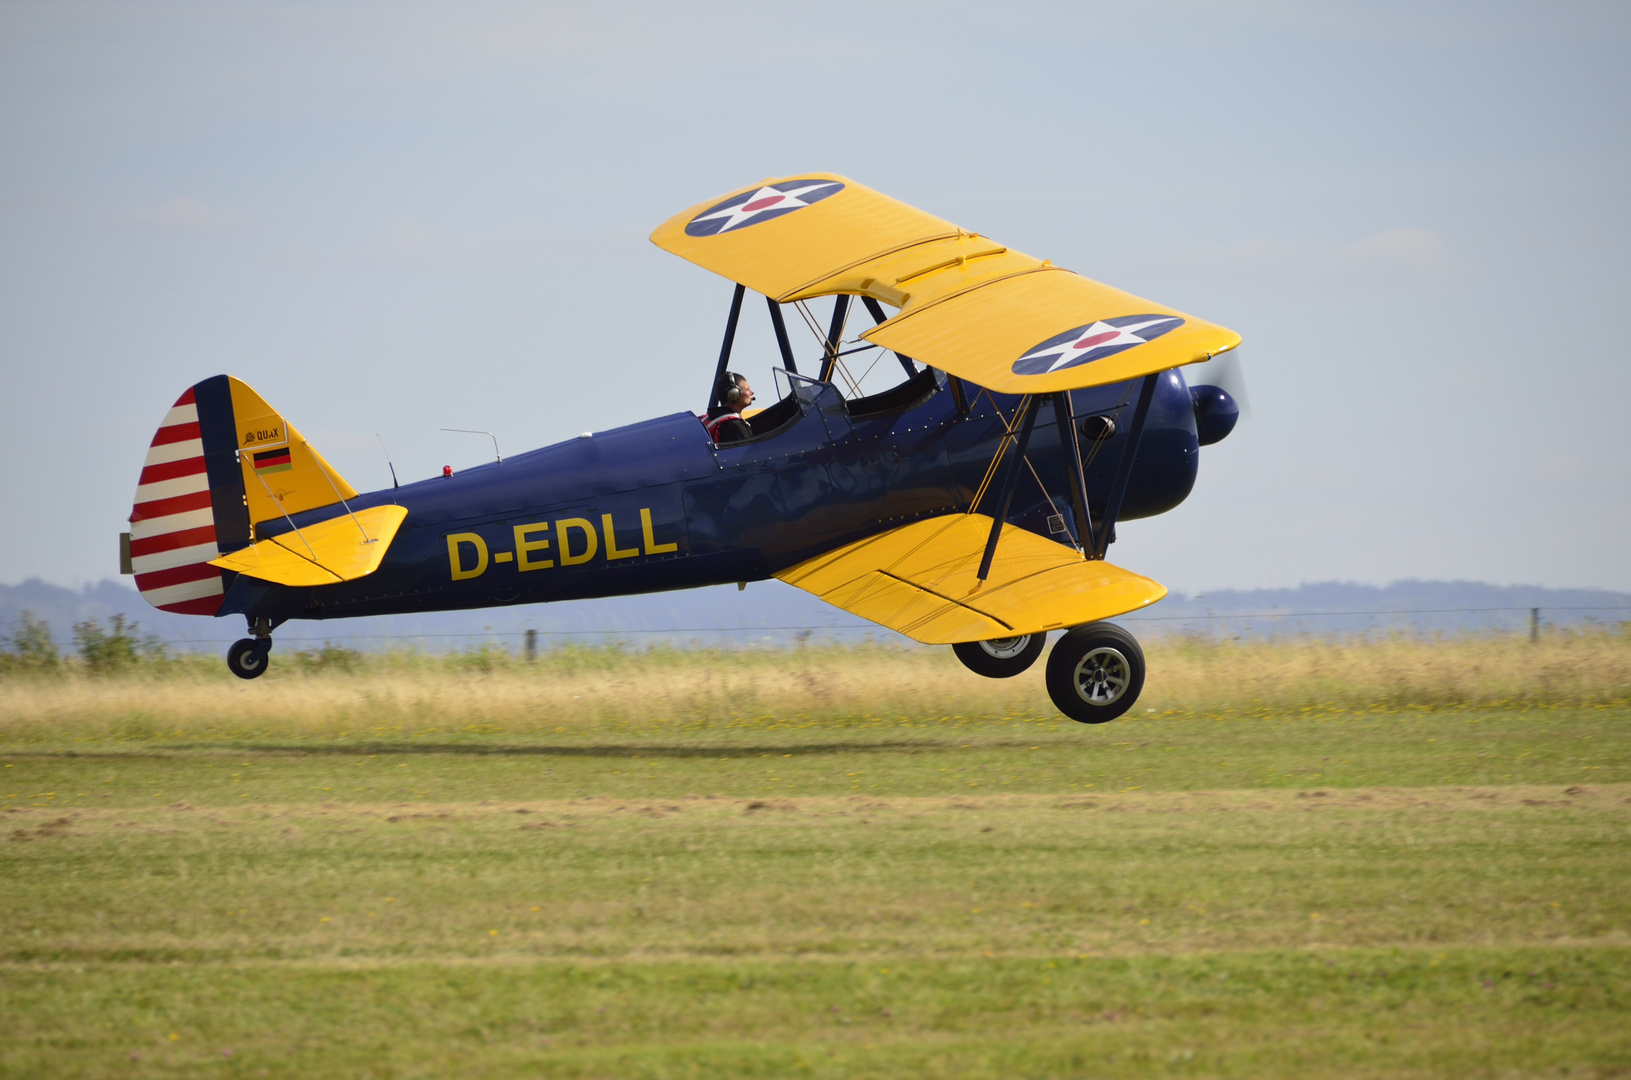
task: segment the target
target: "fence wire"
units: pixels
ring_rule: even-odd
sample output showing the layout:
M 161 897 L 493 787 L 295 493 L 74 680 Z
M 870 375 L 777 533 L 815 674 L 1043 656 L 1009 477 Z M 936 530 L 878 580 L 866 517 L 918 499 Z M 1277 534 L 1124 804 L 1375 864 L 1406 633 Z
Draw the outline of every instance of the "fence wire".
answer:
M 530 634 L 538 638 L 610 638 L 661 635 L 759 635 L 771 633 L 801 633 L 829 630 L 860 632 L 883 631 L 887 629 L 873 624 L 849 623 L 763 626 L 588 629 L 524 629 L 509 631 L 461 632 L 379 633 L 342 632 L 321 636 L 276 635 L 279 643 L 323 644 L 342 640 L 393 641 L 524 639 Z M 1543 607 L 1519 605 L 1486 607 L 1333 611 L 1305 611 L 1225 612 L 1185 615 L 1122 615 L 1115 620 L 1130 623 L 1200 623 L 1323 618 L 1420 616 L 1464 614 L 1529 613 L 1537 620 L 1541 612 L 1631 612 L 1631 605 L 1550 605 Z M 180 639 L 175 645 L 229 644 L 238 638 L 209 638 Z

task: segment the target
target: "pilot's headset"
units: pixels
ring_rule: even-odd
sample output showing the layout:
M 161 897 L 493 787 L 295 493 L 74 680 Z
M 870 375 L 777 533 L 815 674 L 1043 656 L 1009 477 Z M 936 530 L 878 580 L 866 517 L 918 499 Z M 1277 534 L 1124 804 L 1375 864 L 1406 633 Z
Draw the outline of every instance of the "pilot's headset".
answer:
M 721 377 L 717 387 L 718 399 L 724 404 L 733 408 L 741 403 L 743 396 L 740 385 L 743 380 L 742 376 L 733 372 L 726 372 Z

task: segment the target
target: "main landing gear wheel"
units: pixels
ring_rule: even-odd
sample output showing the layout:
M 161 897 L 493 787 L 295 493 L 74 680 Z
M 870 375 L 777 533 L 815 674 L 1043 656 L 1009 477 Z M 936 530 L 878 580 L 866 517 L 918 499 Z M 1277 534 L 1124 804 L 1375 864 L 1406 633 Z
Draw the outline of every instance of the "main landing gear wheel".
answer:
M 1145 658 L 1139 645 L 1130 633 L 1111 623 L 1093 623 L 1071 629 L 1057 642 L 1049 656 L 1046 672 L 1046 684 L 1053 703 L 1068 717 L 1082 723 L 1103 723 L 1121 716 L 1135 703 L 1141 692 L 1145 677 Z
M 986 641 L 954 644 L 953 649 L 959 660 L 974 673 L 990 678 L 1008 678 L 1016 676 L 1030 668 L 1042 653 L 1047 634 L 1034 634 Z
M 227 662 L 230 672 L 242 679 L 254 679 L 263 674 L 269 665 L 270 639 L 244 638 L 234 643 L 229 649 L 227 655 Z

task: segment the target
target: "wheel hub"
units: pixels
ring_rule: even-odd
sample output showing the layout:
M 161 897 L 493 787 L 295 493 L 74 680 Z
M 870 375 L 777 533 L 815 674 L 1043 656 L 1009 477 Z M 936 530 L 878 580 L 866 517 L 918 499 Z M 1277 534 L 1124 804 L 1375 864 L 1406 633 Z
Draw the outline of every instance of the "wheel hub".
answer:
M 1078 695 L 1085 701 L 1097 706 L 1104 706 L 1114 703 L 1126 690 L 1131 677 L 1130 664 L 1121 652 L 1111 647 L 1100 647 L 1089 652 L 1079 661 L 1074 670 L 1074 682 Z
M 1016 637 L 993 639 L 980 642 L 979 647 L 986 653 L 996 659 L 1011 659 L 1023 653 L 1030 642 L 1029 635 Z

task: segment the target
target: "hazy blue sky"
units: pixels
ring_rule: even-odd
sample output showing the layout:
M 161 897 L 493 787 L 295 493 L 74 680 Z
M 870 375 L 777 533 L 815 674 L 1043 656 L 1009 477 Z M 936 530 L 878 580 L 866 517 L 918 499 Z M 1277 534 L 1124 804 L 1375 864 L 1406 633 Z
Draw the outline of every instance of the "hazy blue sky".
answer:
M 362 490 L 390 482 L 375 433 L 383 434 L 404 480 L 487 459 L 487 446 L 439 427 L 491 428 L 507 452 L 702 404 L 731 286 L 649 245 L 650 229 L 687 205 L 765 177 L 831 169 L 1030 253 L 1241 331 L 1254 415 L 1228 442 L 1204 452 L 1196 493 L 1176 512 L 1125 527 L 1111 558 L 1180 590 L 1425 577 L 1631 589 L 1631 376 L 1624 343 L 1631 270 L 1631 7 L 1623 3 L 1344 4 L 1295 2 L 727 4 L 77 3 L 0 3 L 0 583 L 36 575 L 67 585 L 110 576 L 147 441 L 171 401 L 197 379 L 225 371 L 247 379 Z M 754 318 L 746 371 L 768 371 L 770 340 Z

